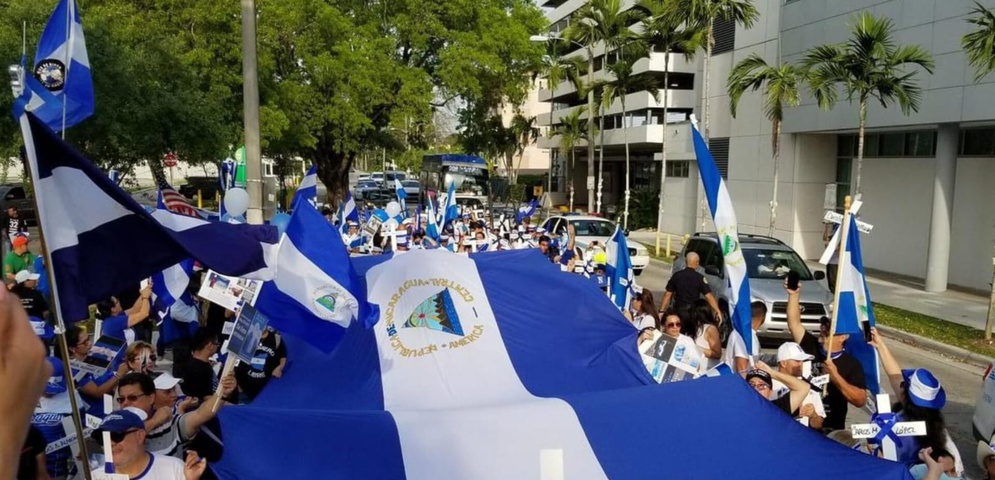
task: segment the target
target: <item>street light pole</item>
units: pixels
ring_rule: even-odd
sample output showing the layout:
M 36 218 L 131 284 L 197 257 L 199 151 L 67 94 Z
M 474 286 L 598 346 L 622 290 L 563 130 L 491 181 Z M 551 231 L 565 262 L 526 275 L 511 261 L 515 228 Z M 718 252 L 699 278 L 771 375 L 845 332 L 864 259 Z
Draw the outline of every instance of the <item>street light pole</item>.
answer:
M 263 224 L 262 194 L 262 172 L 259 117 L 258 75 L 256 43 L 256 17 L 255 0 L 241 0 L 242 41 L 243 59 L 243 96 L 246 173 L 246 186 L 249 196 L 249 206 L 246 213 L 246 223 L 259 225 Z
M 588 61 L 588 90 L 587 94 L 588 106 L 587 139 L 588 148 L 587 177 L 588 202 L 587 209 L 591 213 L 591 207 L 595 197 L 594 133 L 594 124 L 595 118 L 594 101 L 593 78 L 594 61 L 593 50 L 590 45 L 587 47 Z

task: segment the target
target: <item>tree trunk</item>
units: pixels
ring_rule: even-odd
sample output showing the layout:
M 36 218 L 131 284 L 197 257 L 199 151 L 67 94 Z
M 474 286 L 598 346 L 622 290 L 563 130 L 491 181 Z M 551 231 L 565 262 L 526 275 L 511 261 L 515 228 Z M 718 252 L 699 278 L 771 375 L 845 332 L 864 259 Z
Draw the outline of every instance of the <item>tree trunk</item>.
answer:
M 858 141 L 858 152 L 855 178 L 854 182 L 854 186 L 852 190 L 852 195 L 855 196 L 860 193 L 861 175 L 862 166 L 864 151 L 865 123 L 866 123 L 866 111 L 867 107 L 866 103 L 866 99 L 861 99 L 859 107 L 859 118 Z
M 662 228 L 664 216 L 665 198 L 665 184 L 667 177 L 666 169 L 667 153 L 667 142 L 668 128 L 667 123 L 669 88 L 669 58 L 671 53 L 668 49 L 665 53 L 665 57 L 663 77 L 664 81 L 663 102 L 662 155 L 660 179 L 660 185 L 657 226 L 657 245 L 659 245 L 662 234 Z
M 345 193 L 349 187 L 349 173 L 356 154 L 352 152 L 342 152 L 332 148 L 323 148 L 323 141 L 319 140 L 319 144 L 313 154 L 312 160 L 317 166 L 317 173 L 318 177 L 326 187 L 327 195 L 327 204 L 334 205 L 345 197 Z
M 622 91 L 623 98 L 621 102 L 622 118 L 623 140 L 625 151 L 625 185 L 624 200 L 623 223 L 623 229 L 628 230 L 629 207 L 631 195 L 630 158 L 629 147 L 627 135 L 625 96 L 626 92 Z
M 575 149 L 571 146 L 570 153 L 570 167 L 568 173 L 569 183 L 570 187 L 569 196 L 569 207 L 570 213 L 574 211 L 575 183 L 573 178 L 575 165 Z
M 604 143 L 604 129 L 602 112 L 601 106 L 598 107 L 599 117 L 599 153 L 598 168 L 597 191 L 597 210 L 600 214 L 602 210 L 603 182 Z
M 772 200 L 770 204 L 771 210 L 770 223 L 768 236 L 773 237 L 775 230 L 777 210 L 777 199 L 779 179 L 779 151 L 780 143 L 781 121 L 773 120 L 772 143 L 773 175 L 773 189 Z

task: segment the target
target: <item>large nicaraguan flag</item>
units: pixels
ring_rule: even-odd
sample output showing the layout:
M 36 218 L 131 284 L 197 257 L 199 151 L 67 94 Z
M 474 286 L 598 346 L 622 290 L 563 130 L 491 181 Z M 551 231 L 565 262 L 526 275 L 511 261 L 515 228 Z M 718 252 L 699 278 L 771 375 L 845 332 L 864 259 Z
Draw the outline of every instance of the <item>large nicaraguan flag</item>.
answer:
M 697 124 L 692 122 L 692 131 L 694 146 L 698 167 L 713 221 L 722 250 L 729 286 L 730 313 L 733 326 L 743 339 L 748 352 L 753 350 L 752 343 L 750 293 L 746 262 L 741 251 L 738 233 L 738 225 L 730 196 L 712 155 L 698 129 Z
M 61 115 L 54 119 L 43 118 L 47 125 L 56 131 L 76 125 L 94 113 L 94 94 L 89 62 L 81 20 L 75 0 L 60 0 L 48 21 L 37 46 L 33 74 L 38 83 L 54 95 L 55 105 L 61 114 L 64 107 L 64 121 Z
M 89 318 L 88 306 L 137 285 L 140 281 L 190 258 L 222 274 L 265 280 L 271 278 L 278 240 L 277 228 L 269 226 L 233 225 L 190 217 L 159 209 L 149 212 L 110 179 L 90 161 L 84 158 L 29 112 L 19 118 L 38 207 L 38 216 L 52 259 L 52 270 L 58 295 L 56 299 L 65 320 L 70 322 Z
M 307 201 L 314 205 L 316 201 L 317 191 L 317 169 L 316 164 L 312 164 L 312 165 L 298 186 L 291 204 L 291 208 L 296 208 L 297 202 L 302 199 Z
M 379 305 L 379 322 L 370 329 L 352 324 L 336 349 L 328 355 L 293 335 L 285 335 L 290 365 L 279 382 L 270 382 L 252 404 L 219 411 L 225 445 L 224 457 L 211 467 L 220 478 L 425 479 L 566 479 L 727 478 L 733 465 L 739 478 L 872 479 L 909 479 L 908 467 L 857 452 L 814 434 L 756 394 L 738 374 L 659 385 L 650 377 L 636 350 L 636 331 L 606 296 L 589 280 L 559 271 L 534 249 L 462 255 L 439 250 L 414 250 L 403 254 L 353 258 L 358 273 L 366 279 L 369 300 Z M 647 439 L 662 432 L 680 432 L 682 442 L 697 446 L 718 435 L 738 442 L 717 461 L 714 449 L 688 448 L 662 462 L 646 451 Z M 682 404 L 680 415 L 640 415 L 647 405 Z M 539 291 L 555 291 L 564 302 L 522 302 Z M 791 461 L 784 461 L 783 451 L 792 451 Z
M 280 242 L 275 277 L 270 281 L 264 282 L 257 297 L 255 307 L 269 318 L 272 326 L 283 333 L 294 334 L 306 339 L 324 352 L 333 350 L 351 323 L 357 319 L 375 321 L 365 301 L 365 287 L 361 279 L 356 275 L 344 244 L 340 242 L 329 242 L 328 238 L 336 238 L 341 235 L 309 202 L 299 202 L 292 215 L 285 233 Z
M 876 395 L 880 392 L 878 361 L 876 349 L 866 343 L 863 336 L 863 325 L 875 326 L 875 319 L 869 290 L 867 286 L 863 265 L 856 219 L 851 215 L 844 247 L 840 255 L 838 279 L 839 283 L 839 300 L 836 306 L 837 314 L 836 333 L 849 335 L 845 349 L 860 362 L 864 371 L 868 389 Z
M 618 308 L 622 311 L 628 309 L 632 298 L 634 278 L 634 274 L 629 251 L 624 233 L 620 228 L 616 226 L 616 231 L 606 243 L 606 253 L 607 257 L 606 274 L 609 280 L 609 296 Z

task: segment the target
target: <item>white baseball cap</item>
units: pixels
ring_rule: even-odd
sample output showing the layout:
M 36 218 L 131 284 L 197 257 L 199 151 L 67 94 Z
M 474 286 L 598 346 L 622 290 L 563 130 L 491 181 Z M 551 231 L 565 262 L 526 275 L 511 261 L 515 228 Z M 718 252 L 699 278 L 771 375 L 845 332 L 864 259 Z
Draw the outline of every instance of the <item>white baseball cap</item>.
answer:
M 815 357 L 804 352 L 798 343 L 792 342 L 785 342 L 778 348 L 777 355 L 777 362 L 792 360 L 803 361 L 813 360 Z
M 164 372 L 155 378 L 154 383 L 156 390 L 170 390 L 183 381 L 181 379 L 176 378 L 168 372 Z
M 15 276 L 15 281 L 19 284 L 29 280 L 37 280 L 41 277 L 39 274 L 30 272 L 26 270 L 20 270 Z

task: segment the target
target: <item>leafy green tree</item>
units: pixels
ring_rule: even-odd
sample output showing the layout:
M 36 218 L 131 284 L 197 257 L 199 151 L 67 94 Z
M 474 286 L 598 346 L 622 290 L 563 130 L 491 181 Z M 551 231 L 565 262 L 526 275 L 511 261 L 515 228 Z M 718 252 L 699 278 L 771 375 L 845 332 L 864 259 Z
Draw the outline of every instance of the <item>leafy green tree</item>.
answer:
M 857 166 L 853 190 L 853 194 L 860 193 L 867 106 L 869 100 L 877 99 L 883 108 L 897 102 L 905 116 L 918 111 L 923 93 L 915 78 L 917 73 L 914 67 L 919 67 L 928 72 L 933 73 L 934 64 L 931 54 L 919 46 L 911 45 L 897 46 L 893 35 L 894 25 L 888 18 L 875 16 L 865 12 L 855 17 L 849 40 L 844 44 L 816 46 L 807 53 L 804 62 L 805 68 L 810 70 L 809 85 L 820 106 L 829 110 L 835 103 L 841 86 L 850 102 L 857 101 L 859 107 L 858 146 Z
M 975 25 L 976 29 L 962 37 L 961 44 L 968 57 L 969 64 L 975 67 L 975 74 L 974 81 L 977 82 L 993 71 L 995 71 L 995 12 L 975 1 L 975 6 L 972 10 L 971 15 L 967 20 L 971 24 Z
M 578 106 L 564 116 L 560 117 L 560 123 L 555 127 L 551 133 L 552 136 L 559 136 L 559 152 L 569 152 L 569 165 L 566 176 L 569 187 L 569 209 L 573 212 L 573 207 L 575 192 L 575 188 L 573 180 L 575 164 L 575 151 L 577 146 L 582 142 L 589 142 L 593 140 L 589 138 L 586 121 L 583 117 L 586 112 L 586 106 Z
M 771 141 L 773 168 L 773 192 L 770 204 L 771 210 L 768 235 L 773 237 L 776 221 L 778 184 L 779 180 L 779 167 L 778 163 L 784 107 L 794 107 L 800 105 L 800 86 L 806 82 L 807 73 L 802 69 L 791 64 L 769 65 L 763 58 L 756 54 L 752 54 L 735 65 L 728 78 L 728 91 L 732 116 L 736 117 L 738 104 L 745 92 L 763 89 L 763 112 L 772 125 Z

